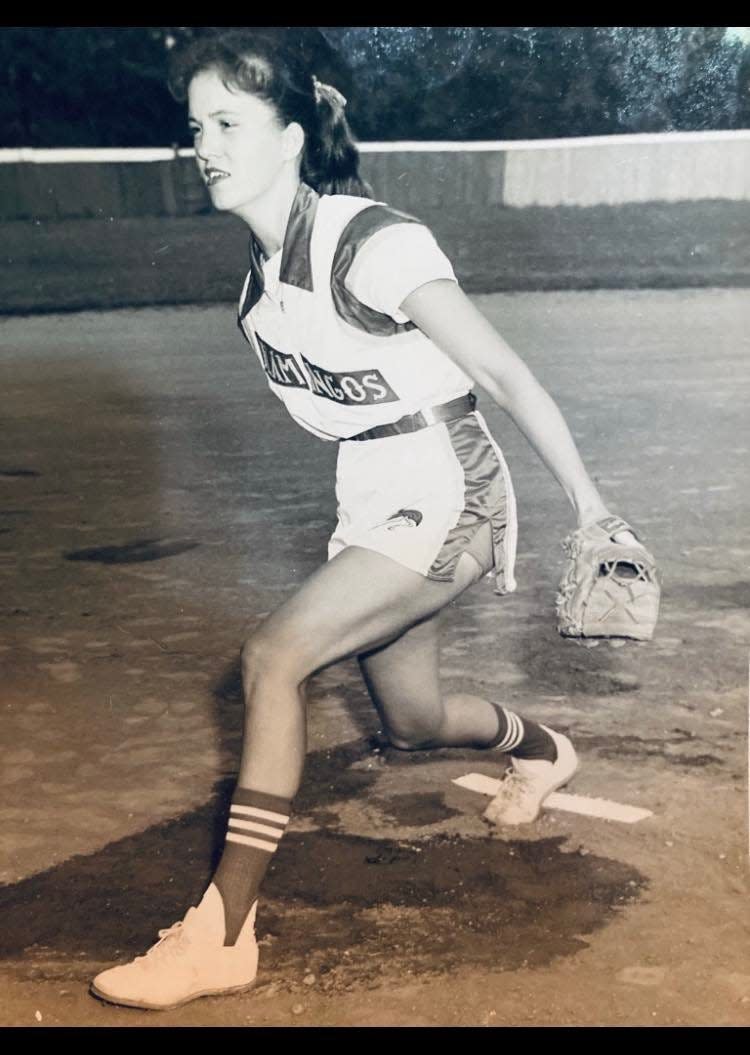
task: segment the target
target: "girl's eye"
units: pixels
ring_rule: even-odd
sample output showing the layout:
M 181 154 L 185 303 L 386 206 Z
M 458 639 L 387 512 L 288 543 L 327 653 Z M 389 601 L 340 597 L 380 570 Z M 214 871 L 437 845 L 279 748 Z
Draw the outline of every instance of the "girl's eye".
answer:
M 200 129 L 196 126 L 189 126 L 189 134 L 193 136 L 193 137 L 197 135 L 200 131 Z
M 222 120 L 219 125 L 223 128 L 229 128 L 234 127 L 234 124 L 228 121 Z

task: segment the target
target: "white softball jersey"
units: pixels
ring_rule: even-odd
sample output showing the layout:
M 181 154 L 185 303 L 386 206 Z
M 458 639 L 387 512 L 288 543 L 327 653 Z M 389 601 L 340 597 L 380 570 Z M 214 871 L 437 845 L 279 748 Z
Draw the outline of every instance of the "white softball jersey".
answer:
M 240 301 L 240 327 L 258 356 L 270 386 L 299 424 L 324 439 L 339 440 L 463 395 L 471 389 L 473 381 L 397 309 L 417 287 L 436 279 L 455 280 L 453 269 L 426 227 L 381 203 L 345 195 L 321 196 L 302 183 L 291 212 L 283 248 L 261 266 L 257 245 L 251 245 L 251 266 Z
M 400 306 L 415 289 L 437 279 L 455 280 L 454 270 L 427 228 L 411 217 L 369 199 L 343 195 L 321 196 L 302 183 L 294 200 L 281 250 L 265 262 L 256 239 L 250 238 L 250 269 L 240 297 L 239 324 L 265 372 L 269 385 L 299 425 L 323 439 L 344 441 L 369 429 L 461 397 L 470 391 L 473 381 L 400 311 Z M 515 498 L 507 466 L 480 413 L 474 412 L 456 421 L 435 424 L 417 432 L 340 444 L 337 468 L 338 523 L 329 544 L 329 560 L 347 546 L 362 546 L 383 554 L 431 579 L 452 581 L 461 554 L 468 551 L 496 582 L 497 593 L 509 593 L 517 587 L 513 576 L 517 529 Z M 485 558 L 481 529 L 490 522 L 489 559 Z

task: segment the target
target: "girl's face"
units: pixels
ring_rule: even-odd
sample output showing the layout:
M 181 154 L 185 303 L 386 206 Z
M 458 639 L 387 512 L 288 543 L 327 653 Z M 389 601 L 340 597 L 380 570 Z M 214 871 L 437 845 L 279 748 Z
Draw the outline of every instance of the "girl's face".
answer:
M 242 214 L 275 185 L 283 172 L 296 163 L 302 144 L 302 132 L 298 125 L 281 126 L 273 107 L 253 95 L 226 87 L 215 70 L 206 70 L 197 74 L 190 83 L 188 93 L 190 126 L 194 136 L 196 159 L 215 208 Z

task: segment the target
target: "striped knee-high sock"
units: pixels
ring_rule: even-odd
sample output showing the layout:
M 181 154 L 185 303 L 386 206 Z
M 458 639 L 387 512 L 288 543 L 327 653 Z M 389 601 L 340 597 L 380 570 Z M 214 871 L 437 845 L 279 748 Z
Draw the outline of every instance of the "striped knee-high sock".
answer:
M 518 758 L 549 761 L 554 763 L 557 759 L 557 747 L 549 733 L 537 723 L 516 714 L 499 705 L 491 703 L 498 716 L 499 727 L 497 734 L 486 748 L 497 748 Z
M 213 881 L 221 895 L 225 912 L 225 945 L 234 945 L 250 910 L 257 897 L 260 885 L 289 820 L 291 801 L 263 792 L 237 787 L 232 801 L 224 851 Z

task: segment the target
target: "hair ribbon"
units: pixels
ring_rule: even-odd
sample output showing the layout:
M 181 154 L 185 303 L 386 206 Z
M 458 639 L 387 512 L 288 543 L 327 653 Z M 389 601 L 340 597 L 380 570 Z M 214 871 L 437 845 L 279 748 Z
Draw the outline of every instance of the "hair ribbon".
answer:
M 334 112 L 338 115 L 342 114 L 347 104 L 347 100 L 342 93 L 332 86 L 321 82 L 313 74 L 313 87 L 316 104 L 320 104 L 322 100 L 326 101 Z

